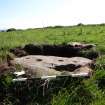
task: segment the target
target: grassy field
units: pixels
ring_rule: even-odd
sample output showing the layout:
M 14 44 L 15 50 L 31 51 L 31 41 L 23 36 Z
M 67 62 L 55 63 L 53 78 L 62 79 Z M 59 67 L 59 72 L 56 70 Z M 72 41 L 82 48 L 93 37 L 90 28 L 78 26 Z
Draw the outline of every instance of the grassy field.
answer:
M 27 44 L 28 43 L 36 43 L 40 44 L 47 43 L 54 44 L 65 43 L 74 41 L 85 42 L 97 44 L 97 48 L 101 51 L 103 52 L 105 51 L 105 47 L 104 45 L 105 41 L 104 36 L 105 38 L 105 26 L 103 25 L 90 25 L 86 26 L 74 26 L 70 27 L 56 28 L 49 28 L 35 29 L 31 29 L 20 31 L 4 32 L 0 32 L 0 53 L 2 56 L 2 52 L 4 53 L 10 49 L 10 48 L 18 46 Z
M 94 74 L 92 78 L 80 81 L 79 82 L 80 84 L 76 86 L 76 82 L 73 81 L 71 85 L 70 83 L 66 88 L 61 90 L 60 92 L 55 95 L 53 95 L 53 98 L 51 102 L 52 105 L 105 105 L 105 84 L 104 80 L 105 74 L 105 65 L 104 67 L 105 59 L 105 25 L 103 24 L 99 25 L 85 25 L 77 26 L 63 27 L 59 28 L 59 27 L 35 29 L 20 30 L 8 32 L 0 32 L 0 63 L 1 63 L 6 60 L 6 56 L 9 52 L 9 49 L 18 46 L 22 46 L 29 43 L 42 44 L 58 44 L 71 42 L 76 41 L 81 42 L 92 43 L 97 45 L 97 50 L 100 52 L 101 56 L 101 57 L 97 59 L 96 64 L 96 66 L 94 70 Z M 33 102 L 29 104 L 31 105 L 40 105 Z M 15 105 L 10 102 L 11 103 L 7 105 Z

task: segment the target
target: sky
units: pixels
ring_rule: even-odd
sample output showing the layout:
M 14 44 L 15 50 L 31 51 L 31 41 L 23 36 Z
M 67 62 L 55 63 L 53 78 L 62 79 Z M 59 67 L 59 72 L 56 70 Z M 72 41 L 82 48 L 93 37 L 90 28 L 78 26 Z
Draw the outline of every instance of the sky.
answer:
M 50 26 L 61 25 L 65 26 L 72 25 L 77 25 L 78 23 L 89 24 L 98 24 L 105 23 L 105 0 L 0 0 L 0 29 L 16 28 L 18 29 L 33 28 Z

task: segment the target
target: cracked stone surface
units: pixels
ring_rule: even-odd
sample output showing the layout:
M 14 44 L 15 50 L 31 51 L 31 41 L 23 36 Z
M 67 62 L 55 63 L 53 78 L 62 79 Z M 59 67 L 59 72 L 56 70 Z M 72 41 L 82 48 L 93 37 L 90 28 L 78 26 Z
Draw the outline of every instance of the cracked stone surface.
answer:
M 91 64 L 92 66 L 93 62 L 93 61 L 89 59 L 81 57 L 73 57 L 69 58 L 63 57 L 47 56 L 37 55 L 30 55 L 28 56 L 27 56 L 19 58 L 14 58 L 14 60 L 12 60 L 13 64 L 18 64 L 22 66 L 24 68 L 25 68 L 27 74 L 30 74 L 31 76 L 38 77 L 44 76 L 59 75 L 63 75 L 67 74 L 71 75 L 75 74 L 74 75 L 82 73 L 80 76 L 87 73 L 87 75 L 90 75 L 91 70 L 92 71 L 90 67 Z

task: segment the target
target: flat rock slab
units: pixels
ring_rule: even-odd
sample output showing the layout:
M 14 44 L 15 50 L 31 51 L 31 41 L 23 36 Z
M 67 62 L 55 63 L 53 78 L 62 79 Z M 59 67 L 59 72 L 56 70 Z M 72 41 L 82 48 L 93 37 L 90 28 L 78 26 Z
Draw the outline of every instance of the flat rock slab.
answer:
M 19 58 L 14 58 L 14 60 L 12 61 L 14 64 L 18 64 L 22 66 L 24 68 L 25 68 L 27 73 L 36 77 L 46 76 L 57 75 L 62 75 L 64 72 L 64 75 L 66 71 L 70 73 L 68 74 L 76 74 L 76 70 L 78 74 L 79 73 L 83 71 L 84 73 L 86 72 L 90 72 L 91 70 L 89 69 L 83 70 L 83 68 L 82 69 L 81 71 L 79 68 L 84 67 L 88 67 L 87 68 L 94 63 L 93 62 L 93 61 L 89 59 L 81 57 L 73 57 L 69 58 L 63 57 L 47 56 L 37 55 L 30 55 L 28 56 L 27 56 Z

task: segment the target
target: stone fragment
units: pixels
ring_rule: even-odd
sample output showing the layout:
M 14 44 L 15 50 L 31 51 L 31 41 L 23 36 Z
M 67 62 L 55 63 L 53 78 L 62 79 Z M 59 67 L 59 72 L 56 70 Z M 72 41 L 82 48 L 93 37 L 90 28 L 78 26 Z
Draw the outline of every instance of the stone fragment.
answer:
M 88 44 L 77 42 L 70 42 L 72 43 L 68 43 L 68 45 L 78 48 L 83 49 L 88 49 L 95 48 L 97 46 L 94 44 Z

